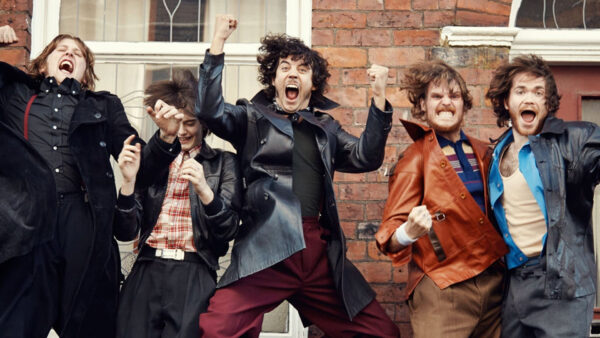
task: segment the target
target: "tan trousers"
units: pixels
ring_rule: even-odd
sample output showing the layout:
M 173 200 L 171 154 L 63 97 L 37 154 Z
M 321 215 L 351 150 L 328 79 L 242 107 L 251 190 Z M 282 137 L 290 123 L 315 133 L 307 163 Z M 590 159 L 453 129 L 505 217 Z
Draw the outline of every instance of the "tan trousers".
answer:
M 500 337 L 501 330 L 501 308 L 503 292 L 503 279 L 504 269 L 499 263 L 495 263 L 482 273 L 468 280 L 450 286 L 442 290 L 428 277 L 424 277 L 416 287 L 408 302 L 410 319 L 415 338 L 430 338 L 434 337 L 455 338 L 479 337 L 486 338 L 493 338 Z

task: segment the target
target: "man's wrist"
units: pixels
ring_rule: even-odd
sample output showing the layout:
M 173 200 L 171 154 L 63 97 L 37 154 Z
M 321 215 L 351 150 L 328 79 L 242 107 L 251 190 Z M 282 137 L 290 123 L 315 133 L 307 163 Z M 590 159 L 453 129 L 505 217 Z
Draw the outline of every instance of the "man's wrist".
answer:
M 394 233 L 394 235 L 396 239 L 399 243 L 400 244 L 404 246 L 407 246 L 413 243 L 417 240 L 417 238 L 413 239 L 406 233 L 406 229 L 407 223 L 405 222 L 399 227 L 398 227 Z
M 174 143 L 175 139 L 176 139 L 176 135 L 168 135 L 161 130 L 160 130 L 159 134 L 159 138 L 163 141 L 170 144 Z

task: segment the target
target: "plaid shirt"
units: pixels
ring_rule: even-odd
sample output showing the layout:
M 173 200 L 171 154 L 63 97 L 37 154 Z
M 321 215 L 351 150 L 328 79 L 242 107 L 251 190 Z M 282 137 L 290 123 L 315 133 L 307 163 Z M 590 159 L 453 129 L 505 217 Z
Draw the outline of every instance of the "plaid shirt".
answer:
M 180 177 L 182 164 L 188 159 L 193 158 L 200 152 L 200 146 L 196 146 L 188 152 L 181 152 L 173 161 L 170 165 L 166 192 L 162 207 L 156 224 L 147 241 L 148 245 L 156 249 L 181 249 L 188 252 L 192 252 L 196 251 L 193 238 L 193 232 L 190 205 L 189 186 L 189 181 Z

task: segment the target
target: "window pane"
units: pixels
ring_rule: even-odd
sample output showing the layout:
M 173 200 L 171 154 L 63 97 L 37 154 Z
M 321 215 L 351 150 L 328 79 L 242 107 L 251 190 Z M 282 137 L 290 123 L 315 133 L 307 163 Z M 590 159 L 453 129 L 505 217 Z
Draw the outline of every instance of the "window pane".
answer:
M 228 41 L 241 43 L 256 42 L 267 33 L 284 33 L 286 26 L 286 1 L 277 0 L 118 0 L 61 0 L 60 32 L 73 34 L 90 41 L 138 41 L 207 42 L 211 41 L 215 14 L 230 13 L 239 18 L 239 26 Z
M 539 28 L 600 28 L 600 16 L 596 15 L 600 12 L 600 1 L 564 0 L 523 0 L 517 13 L 516 24 L 517 27 Z

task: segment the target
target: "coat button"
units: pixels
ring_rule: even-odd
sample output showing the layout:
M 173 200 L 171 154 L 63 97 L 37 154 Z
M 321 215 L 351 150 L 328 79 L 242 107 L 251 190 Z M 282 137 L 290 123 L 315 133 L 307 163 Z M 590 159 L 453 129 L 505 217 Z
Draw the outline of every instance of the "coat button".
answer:
M 101 114 L 99 113 L 97 113 L 93 116 L 97 119 L 100 119 L 101 118 Z
M 479 218 L 479 224 L 483 225 L 484 223 L 484 222 L 483 218 Z
M 466 197 L 467 196 L 463 193 L 460 194 L 461 199 L 465 199 Z
M 100 141 L 99 144 L 101 147 L 106 147 L 106 143 L 104 141 Z
M 260 144 L 263 145 L 266 143 L 266 138 L 264 138 L 260 140 Z
M 114 175 L 110 172 L 106 172 L 106 176 L 110 178 L 114 177 L 112 176 Z
M 264 193 L 264 200 L 268 200 L 269 199 L 269 195 L 266 193 Z
M 273 177 L 274 180 L 278 180 L 278 176 L 279 178 L 278 174 L 275 174 Z
M 441 169 L 442 168 L 445 168 L 446 166 L 446 162 L 444 161 L 443 160 L 440 164 Z

